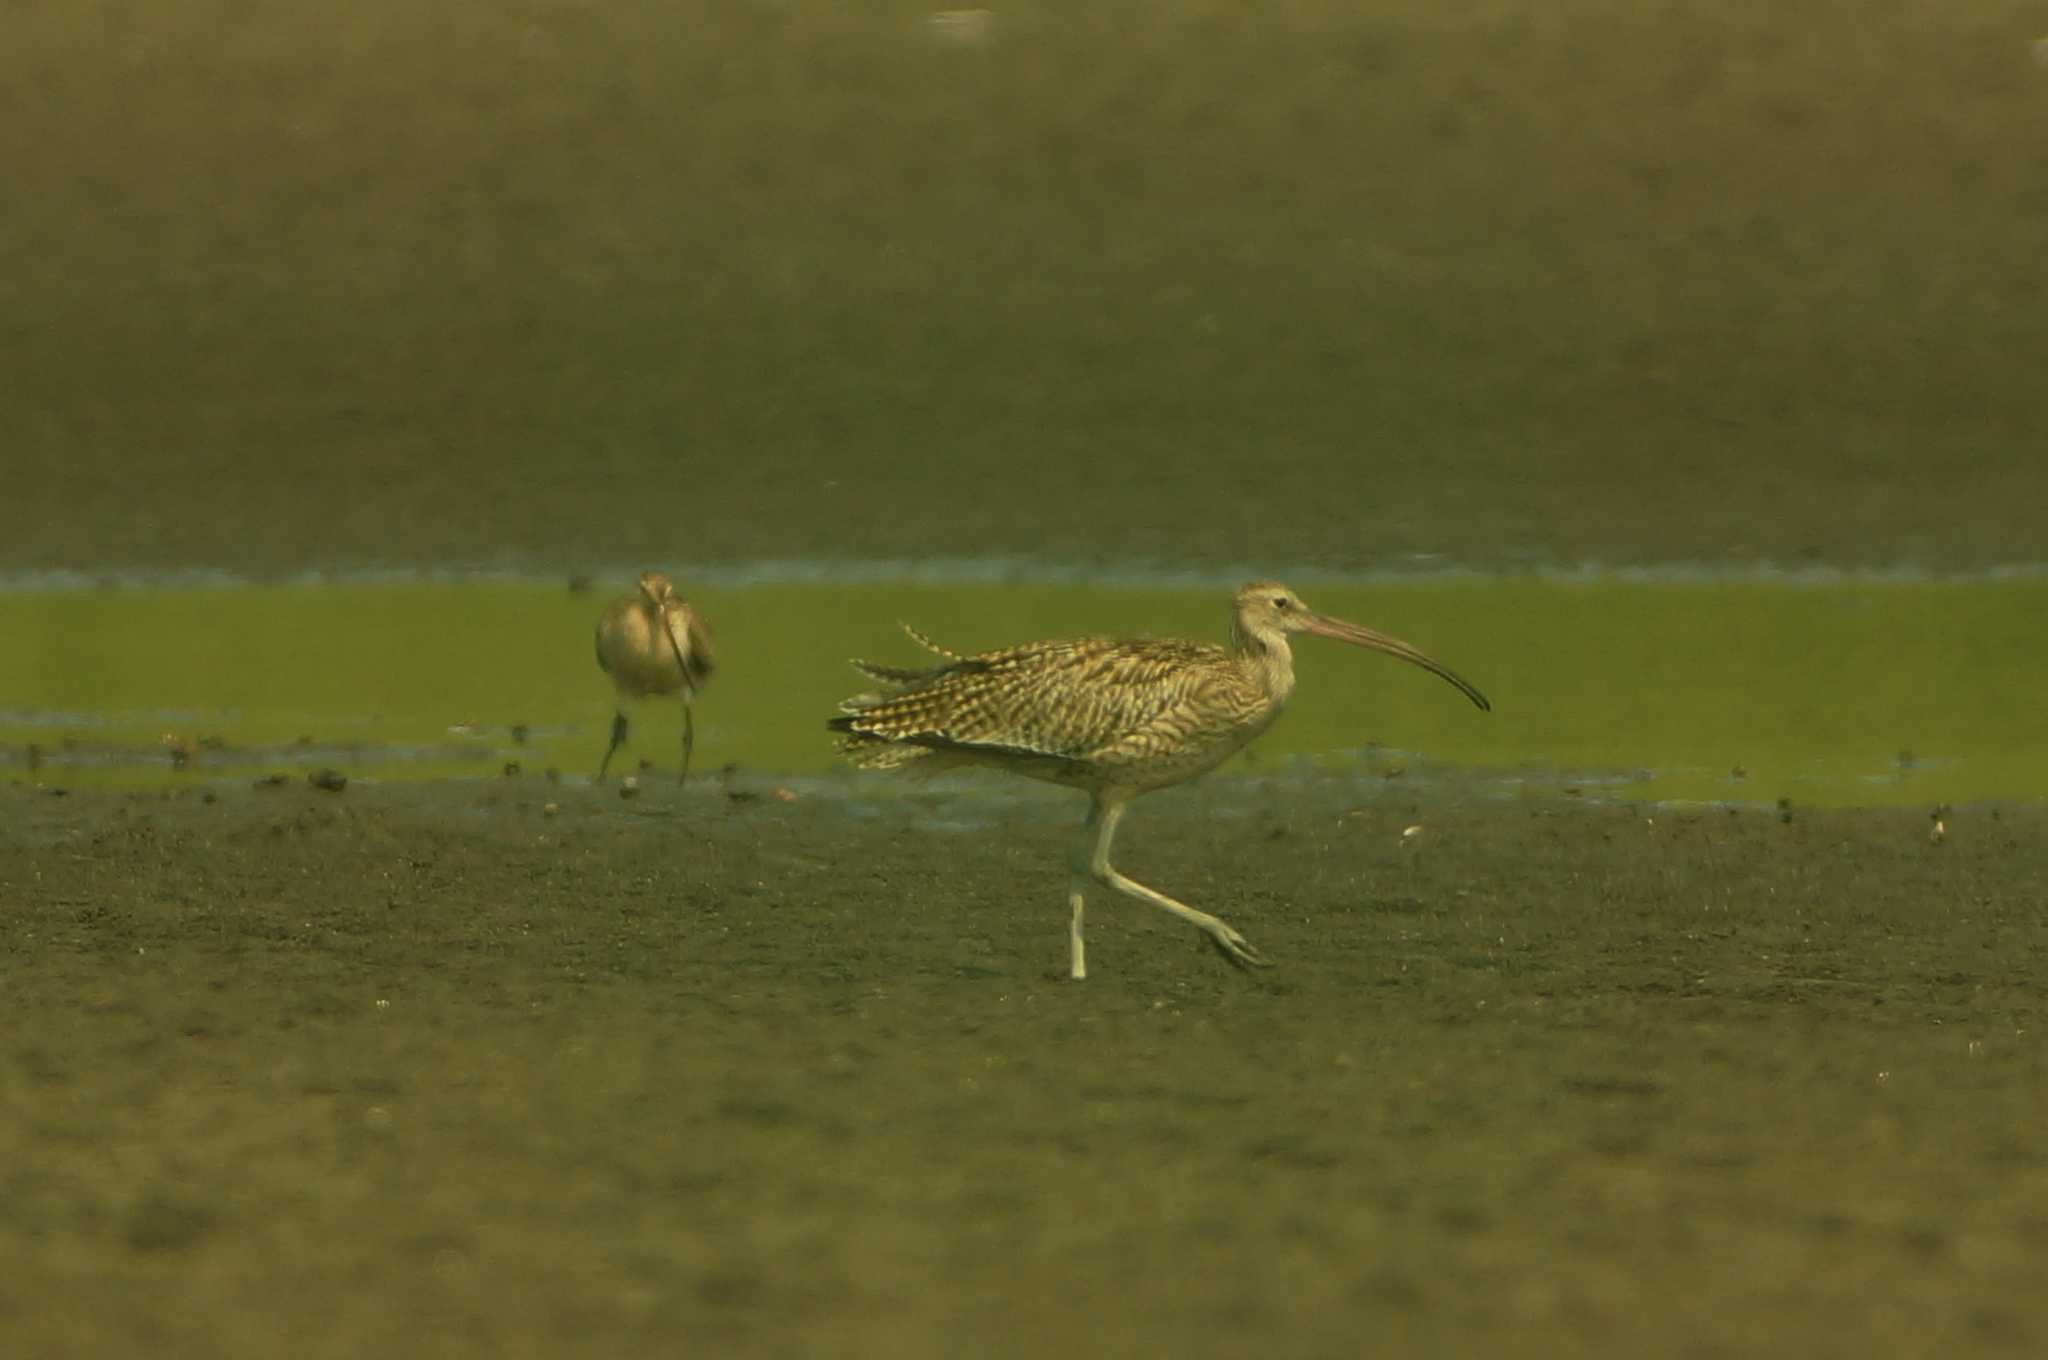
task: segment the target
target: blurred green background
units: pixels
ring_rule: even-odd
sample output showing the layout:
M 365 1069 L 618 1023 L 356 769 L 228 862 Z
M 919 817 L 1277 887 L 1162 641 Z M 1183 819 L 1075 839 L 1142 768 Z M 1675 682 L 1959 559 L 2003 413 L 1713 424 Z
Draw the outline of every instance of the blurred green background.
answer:
M 910 4 L 298 1 L 15 0 L 0 48 L 0 462 L 8 495 L 0 569 L 214 564 L 250 574 L 341 563 L 587 564 L 1022 553 L 1062 562 L 1379 566 L 1763 560 L 1957 569 L 2040 559 L 2048 203 L 2048 72 L 2029 48 L 2048 23 L 2031 3 L 1564 0 L 1027 3 L 999 8 L 984 41 L 957 41 Z

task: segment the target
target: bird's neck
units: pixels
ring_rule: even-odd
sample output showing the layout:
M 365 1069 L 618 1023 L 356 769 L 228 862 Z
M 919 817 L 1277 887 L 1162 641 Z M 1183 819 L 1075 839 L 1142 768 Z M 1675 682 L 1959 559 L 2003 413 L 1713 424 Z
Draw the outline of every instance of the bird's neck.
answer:
M 1234 656 L 1247 663 L 1258 673 L 1262 686 L 1277 704 L 1285 701 L 1292 692 L 1294 684 L 1291 650 L 1284 634 L 1246 628 L 1241 620 L 1233 620 L 1231 635 L 1231 650 Z

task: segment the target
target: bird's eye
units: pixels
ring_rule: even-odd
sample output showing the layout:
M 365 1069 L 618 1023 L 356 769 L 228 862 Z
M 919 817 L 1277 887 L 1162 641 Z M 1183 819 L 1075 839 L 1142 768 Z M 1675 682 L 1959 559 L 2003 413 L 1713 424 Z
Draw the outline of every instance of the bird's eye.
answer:
M 1273 605 L 1276 609 L 1284 610 L 1290 607 L 1291 603 L 1290 599 L 1285 596 L 1275 596 L 1272 601 Z

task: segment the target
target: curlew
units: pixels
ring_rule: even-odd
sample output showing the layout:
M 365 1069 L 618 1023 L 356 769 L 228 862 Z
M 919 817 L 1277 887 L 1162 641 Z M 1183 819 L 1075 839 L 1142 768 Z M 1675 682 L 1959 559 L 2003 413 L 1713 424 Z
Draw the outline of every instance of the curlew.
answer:
M 1086 977 L 1083 924 L 1086 887 L 1092 883 L 1159 908 L 1198 927 L 1225 957 L 1240 966 L 1267 966 L 1267 960 L 1227 923 L 1125 877 L 1110 864 L 1110 844 L 1131 798 L 1204 774 L 1250 743 L 1277 719 L 1296 684 L 1288 635 L 1307 632 L 1379 651 L 1420 666 L 1455 686 L 1483 711 L 1491 705 L 1475 686 L 1403 641 L 1308 610 L 1293 591 L 1275 582 L 1252 582 L 1237 590 L 1228 647 L 1175 639 L 1092 638 L 1034 643 L 969 657 L 947 651 L 905 624 L 909 636 L 944 660 L 929 668 L 902 668 L 855 661 L 855 667 L 887 688 L 846 700 L 828 727 L 844 734 L 838 748 L 858 767 L 933 771 L 963 765 L 988 766 L 1084 790 L 1091 795 L 1091 807 L 1069 866 L 1070 975 Z
M 692 703 L 713 670 L 712 650 L 703 621 L 688 603 L 676 597 L 670 581 L 660 573 L 648 570 L 639 576 L 635 593 L 618 598 L 607 607 L 598 624 L 595 641 L 597 663 L 614 681 L 618 698 L 610 741 L 595 780 L 602 783 L 613 755 L 625 741 L 628 731 L 627 702 L 680 692 L 683 714 L 681 779 L 686 781 L 694 745 Z

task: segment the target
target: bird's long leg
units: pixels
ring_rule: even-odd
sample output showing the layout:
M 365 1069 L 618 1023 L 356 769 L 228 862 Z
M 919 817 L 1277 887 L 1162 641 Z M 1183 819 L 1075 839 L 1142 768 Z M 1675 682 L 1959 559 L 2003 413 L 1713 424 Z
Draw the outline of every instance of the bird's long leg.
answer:
M 692 710 L 691 672 L 686 655 L 675 632 L 673 620 L 664 606 L 659 619 L 682 683 L 683 728 L 682 741 L 682 765 L 679 782 L 686 783 L 694 747 L 694 730 Z
M 1070 978 L 1081 981 L 1086 978 L 1085 946 L 1083 932 L 1086 888 L 1089 880 L 1095 874 L 1094 865 L 1106 804 L 1099 795 L 1092 797 L 1089 813 L 1069 864 L 1070 940 Z
M 1070 937 L 1070 977 L 1075 980 L 1082 980 L 1086 978 L 1085 947 L 1083 933 L 1083 923 L 1085 903 L 1084 878 L 1076 875 L 1070 877 L 1069 895 L 1071 910 Z
M 1245 967 L 1266 967 L 1272 965 L 1237 931 L 1221 919 L 1185 905 L 1117 872 L 1109 862 L 1109 846 L 1127 805 L 1126 800 L 1098 795 L 1091 809 L 1087 828 L 1094 840 L 1088 863 L 1088 876 L 1114 890 L 1164 910 L 1200 928 L 1221 953 L 1234 964 Z
M 679 783 L 686 784 L 694 748 L 694 728 L 691 703 L 687 693 L 683 703 L 682 761 Z
M 615 716 L 611 731 L 610 742 L 594 782 L 603 783 L 610 760 L 626 739 L 628 728 L 628 720 L 623 709 L 615 710 Z

